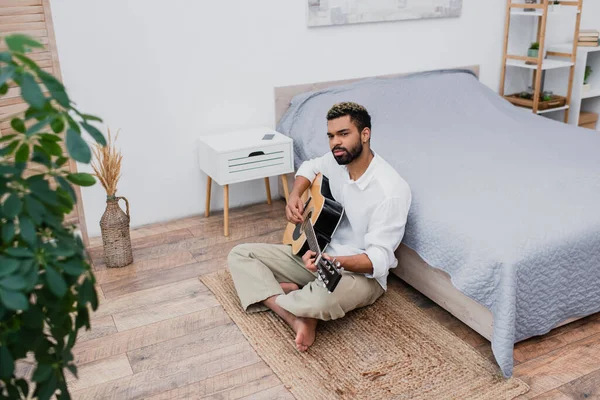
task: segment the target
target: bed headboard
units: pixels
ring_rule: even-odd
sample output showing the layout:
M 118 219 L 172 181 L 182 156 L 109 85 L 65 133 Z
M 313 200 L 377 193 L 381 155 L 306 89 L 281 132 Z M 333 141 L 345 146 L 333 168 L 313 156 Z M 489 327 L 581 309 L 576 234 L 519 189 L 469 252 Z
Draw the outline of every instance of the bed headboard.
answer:
M 320 82 L 288 86 L 276 87 L 274 88 L 275 100 L 275 127 L 281 118 L 287 110 L 294 96 L 301 93 L 319 90 L 335 86 L 339 86 L 361 80 L 367 77 L 362 78 L 358 78 L 343 80 L 324 82 Z M 479 79 L 479 65 L 472 65 L 472 66 L 453 68 L 451 69 L 462 70 L 471 70 Z M 411 74 L 415 72 L 404 73 L 376 76 L 373 78 L 392 78 Z M 430 72 L 428 71 L 420 71 L 423 72 Z

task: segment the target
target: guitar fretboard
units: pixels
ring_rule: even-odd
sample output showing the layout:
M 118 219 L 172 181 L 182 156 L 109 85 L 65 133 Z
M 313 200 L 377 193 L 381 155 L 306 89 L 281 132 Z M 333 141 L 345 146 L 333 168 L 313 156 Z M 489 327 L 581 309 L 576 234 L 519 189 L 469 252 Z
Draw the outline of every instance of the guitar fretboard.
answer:
M 307 218 L 304 222 L 302 226 L 308 242 L 310 249 L 316 253 L 316 258 L 318 258 L 321 253 L 314 229 L 312 225 L 312 222 L 310 218 Z

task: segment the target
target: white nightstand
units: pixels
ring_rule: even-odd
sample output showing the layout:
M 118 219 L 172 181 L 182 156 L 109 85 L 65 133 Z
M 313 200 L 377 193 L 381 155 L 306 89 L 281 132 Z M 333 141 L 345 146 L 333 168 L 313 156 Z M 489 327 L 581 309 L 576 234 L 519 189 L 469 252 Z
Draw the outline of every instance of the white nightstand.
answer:
M 224 188 L 224 235 L 229 236 L 228 218 L 229 194 L 229 184 L 264 178 L 268 204 L 272 204 L 268 177 L 280 175 L 287 203 L 289 195 L 288 184 L 286 174 L 293 172 L 293 143 L 292 139 L 273 130 L 265 127 L 256 128 L 212 135 L 202 136 L 199 140 L 199 165 L 203 172 L 207 174 L 206 207 L 204 216 L 209 217 L 212 179 Z M 273 135 L 272 139 L 268 140 L 264 139 L 265 135 Z

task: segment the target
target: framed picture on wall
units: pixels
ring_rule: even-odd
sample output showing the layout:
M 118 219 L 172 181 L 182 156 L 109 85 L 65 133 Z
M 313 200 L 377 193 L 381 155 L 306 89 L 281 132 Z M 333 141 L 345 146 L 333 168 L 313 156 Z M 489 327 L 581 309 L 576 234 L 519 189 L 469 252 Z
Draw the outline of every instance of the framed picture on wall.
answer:
M 385 21 L 409 20 L 435 18 L 459 17 L 462 9 L 462 0 L 306 0 L 308 7 L 308 27 L 363 23 Z

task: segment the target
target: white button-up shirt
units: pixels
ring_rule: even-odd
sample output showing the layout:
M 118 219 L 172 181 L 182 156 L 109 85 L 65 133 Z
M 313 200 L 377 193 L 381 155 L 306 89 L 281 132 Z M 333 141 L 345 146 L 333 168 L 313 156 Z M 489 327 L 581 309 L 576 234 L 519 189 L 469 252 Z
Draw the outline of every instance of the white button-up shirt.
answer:
M 374 152 L 374 157 L 363 175 L 357 181 L 351 180 L 346 166 L 339 165 L 330 151 L 323 156 L 303 162 L 295 176 L 303 176 L 312 182 L 319 172 L 328 178 L 331 192 L 336 201 L 344 206 L 344 215 L 325 252 L 332 256 L 348 256 L 366 253 L 373 266 L 373 273 L 364 276 L 376 279 L 385 291 L 387 288 L 387 279 L 390 268 L 395 268 L 398 262 L 394 253 L 403 238 L 408 214 L 412 199 L 410 186 L 389 164 Z

